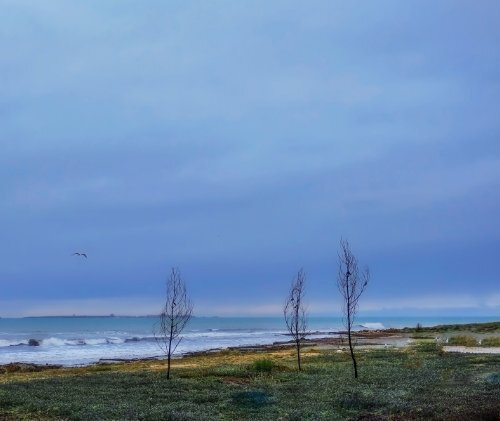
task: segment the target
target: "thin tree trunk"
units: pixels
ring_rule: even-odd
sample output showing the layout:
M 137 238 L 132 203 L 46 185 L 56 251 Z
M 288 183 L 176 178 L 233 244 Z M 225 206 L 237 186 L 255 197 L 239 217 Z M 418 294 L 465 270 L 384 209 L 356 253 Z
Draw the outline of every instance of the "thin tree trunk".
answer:
M 348 337 L 350 352 L 353 363 L 354 371 L 354 375 L 356 379 L 358 376 L 357 369 L 357 365 L 356 361 L 352 344 L 351 331 L 351 304 L 349 292 L 349 271 L 346 276 L 347 276 L 346 288 L 347 294 L 347 317 Z
M 169 341 L 168 349 L 167 362 L 167 379 L 170 379 L 170 375 L 171 359 L 171 354 L 173 334 L 173 326 L 171 326 L 170 336 Z
M 298 368 L 300 372 L 301 370 L 301 364 L 300 347 L 300 342 L 298 341 L 296 341 L 297 352 L 297 356 Z
M 351 334 L 351 330 L 352 329 L 348 328 L 348 336 L 350 352 L 353 363 L 354 371 L 354 375 L 356 379 L 358 376 L 356 359 L 355 358 L 354 352 L 352 344 Z
M 174 332 L 174 320 L 173 315 L 170 321 L 170 332 L 169 339 L 168 352 L 167 373 L 167 380 L 170 379 L 171 356 L 172 352 L 172 343 Z M 171 314 L 174 315 L 174 309 L 172 304 L 171 309 Z M 173 300 L 172 303 L 174 302 Z

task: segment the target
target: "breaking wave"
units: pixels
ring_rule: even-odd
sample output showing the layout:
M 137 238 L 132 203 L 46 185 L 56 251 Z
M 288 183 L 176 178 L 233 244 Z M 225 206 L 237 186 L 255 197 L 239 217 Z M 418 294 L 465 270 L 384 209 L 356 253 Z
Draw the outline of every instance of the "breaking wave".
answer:
M 372 323 L 364 323 L 359 325 L 361 328 L 373 330 L 385 329 L 385 327 L 382 323 L 378 322 L 374 322 Z
M 114 337 L 110 338 L 93 338 L 71 339 L 66 339 L 54 337 L 40 339 L 34 338 L 19 340 L 12 340 L 0 339 L 0 348 L 19 346 L 45 346 L 52 347 L 71 346 L 94 345 L 119 344 L 127 342 L 127 339 L 118 338 Z

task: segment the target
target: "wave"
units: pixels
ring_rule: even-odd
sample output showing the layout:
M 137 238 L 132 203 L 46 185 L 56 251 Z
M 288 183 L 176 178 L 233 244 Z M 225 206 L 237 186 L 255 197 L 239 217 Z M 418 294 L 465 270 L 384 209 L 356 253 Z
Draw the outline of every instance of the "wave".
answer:
M 116 337 L 104 338 L 89 338 L 69 339 L 53 337 L 42 339 L 36 339 L 32 338 L 19 340 L 19 339 L 8 340 L 0 339 L 0 348 L 20 346 L 46 346 L 51 347 L 72 346 L 95 345 L 118 344 L 126 342 L 128 340 Z
M 116 332 L 100 332 L 100 335 L 93 332 L 87 337 L 82 335 L 81 337 L 73 336 L 54 335 L 46 338 L 34 335 L 32 337 L 0 339 L 0 349 L 8 347 L 51 348 L 74 347 L 101 347 L 125 344 L 132 346 L 135 342 L 144 344 L 156 342 L 158 338 L 153 335 L 135 335 L 131 333 L 124 335 L 116 334 Z M 288 335 L 287 330 L 272 330 L 260 329 L 256 330 L 252 329 L 247 330 L 235 329 L 207 329 L 200 331 L 186 331 L 183 335 L 183 343 L 195 344 L 215 341 L 217 343 L 226 344 L 231 342 L 236 345 L 242 342 L 253 342 L 258 343 L 262 340 L 266 341 L 281 340 L 286 340 Z M 307 334 L 311 336 L 329 335 L 332 332 L 317 330 Z
M 359 325 L 359 327 L 367 329 L 372 329 L 376 330 L 381 329 L 385 329 L 385 327 L 382 323 L 378 322 L 375 322 L 371 323 L 364 323 Z
M 125 343 L 136 342 L 151 342 L 156 341 L 156 337 L 152 336 L 149 336 L 145 337 L 135 337 L 123 339 Z
M 28 341 L 27 340 L 24 344 L 23 341 L 17 340 L 8 340 L 0 339 L 0 348 L 4 347 L 17 346 L 24 345 L 28 345 Z
M 39 347 L 54 348 L 67 346 L 71 347 L 88 346 L 100 346 L 126 344 L 141 343 L 151 343 L 155 342 L 159 339 L 153 335 L 132 335 L 128 335 L 120 336 L 118 335 L 82 337 L 69 337 L 53 336 L 46 338 L 35 337 L 30 338 L 0 339 L 0 348 L 19 346 L 24 347 Z M 192 344 L 200 342 L 213 341 L 225 343 L 229 341 L 233 342 L 237 344 L 241 341 L 252 341 L 259 342 L 261 338 L 280 340 L 280 338 L 286 339 L 288 332 L 284 330 L 247 330 L 245 331 L 233 329 L 225 330 L 211 329 L 197 332 L 191 331 L 187 331 L 183 336 L 183 342 Z M 331 331 L 314 331 L 307 334 L 313 336 L 328 335 L 332 333 Z

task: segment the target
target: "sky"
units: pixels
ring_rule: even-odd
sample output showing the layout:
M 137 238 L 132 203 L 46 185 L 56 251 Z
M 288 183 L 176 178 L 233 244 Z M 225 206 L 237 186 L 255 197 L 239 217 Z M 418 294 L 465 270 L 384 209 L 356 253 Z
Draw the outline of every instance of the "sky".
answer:
M 76 1 L 0 0 L 0 317 L 71 314 L 156 314 L 161 308 L 166 279 L 171 267 L 179 267 L 198 315 L 280 315 L 291 280 L 302 266 L 307 274 L 307 304 L 310 314 L 339 314 L 340 297 L 336 287 L 339 240 L 346 237 L 361 265 L 370 267 L 371 281 L 360 301 L 361 314 L 500 315 L 500 25 L 500 4 L 496 1 L 286 1 Z M 71 255 L 85 251 L 89 259 Z

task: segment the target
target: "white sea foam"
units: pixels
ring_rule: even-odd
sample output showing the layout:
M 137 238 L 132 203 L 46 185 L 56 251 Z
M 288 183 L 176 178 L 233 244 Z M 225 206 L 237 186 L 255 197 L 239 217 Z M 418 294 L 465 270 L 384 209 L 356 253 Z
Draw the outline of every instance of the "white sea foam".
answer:
M 358 326 L 362 326 L 360 327 L 367 329 L 372 329 L 376 330 L 381 329 L 385 329 L 385 327 L 382 323 L 378 322 L 372 322 L 370 323 L 363 323 Z
M 55 337 L 49 337 L 51 338 L 43 339 L 40 343 L 41 346 L 56 346 L 75 345 L 83 345 L 83 341 L 75 340 L 63 339 Z
M 107 339 L 105 338 L 95 338 L 93 339 L 86 339 L 84 340 L 85 344 L 90 345 L 101 345 L 109 343 Z
M 113 338 L 106 338 L 107 343 L 110 344 L 121 344 L 125 342 L 125 339 L 116 337 L 111 337 Z
M 27 344 L 27 341 L 23 342 L 22 340 L 12 340 L 0 339 L 0 347 L 7 347 L 19 345 L 24 344 L 22 343 Z

